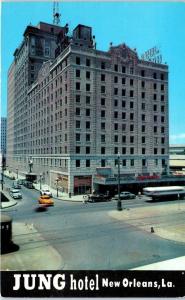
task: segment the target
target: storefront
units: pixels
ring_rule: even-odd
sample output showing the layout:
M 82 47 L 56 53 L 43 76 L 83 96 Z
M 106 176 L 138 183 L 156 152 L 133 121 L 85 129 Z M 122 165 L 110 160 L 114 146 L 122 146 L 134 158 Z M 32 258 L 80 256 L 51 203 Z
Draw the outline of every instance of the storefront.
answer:
M 74 176 L 74 194 L 87 194 L 91 193 L 92 187 L 92 176 Z

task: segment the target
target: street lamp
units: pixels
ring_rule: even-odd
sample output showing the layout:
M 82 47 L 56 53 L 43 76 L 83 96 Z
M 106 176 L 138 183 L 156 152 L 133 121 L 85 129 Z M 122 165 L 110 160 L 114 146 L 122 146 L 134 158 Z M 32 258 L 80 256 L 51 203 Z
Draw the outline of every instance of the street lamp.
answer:
M 41 183 L 42 178 L 42 174 L 40 174 L 40 192 L 42 188 Z
M 16 170 L 17 178 L 18 180 L 18 167 Z
M 56 179 L 56 183 L 57 195 L 57 199 L 58 197 L 58 184 L 59 178 Z
M 122 210 L 122 205 L 120 197 L 120 153 L 118 153 L 118 160 L 117 158 L 118 166 L 118 195 L 117 206 L 117 210 L 120 211 Z

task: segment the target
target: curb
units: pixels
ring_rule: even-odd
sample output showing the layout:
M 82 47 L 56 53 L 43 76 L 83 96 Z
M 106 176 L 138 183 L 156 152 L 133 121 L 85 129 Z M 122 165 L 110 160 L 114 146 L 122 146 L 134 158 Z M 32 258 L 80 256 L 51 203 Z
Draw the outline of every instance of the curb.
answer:
M 17 201 L 14 201 L 13 203 L 10 203 L 9 204 L 3 207 L 1 206 L 1 209 L 5 209 L 14 206 L 17 204 Z M 11 201 L 12 202 L 12 201 Z

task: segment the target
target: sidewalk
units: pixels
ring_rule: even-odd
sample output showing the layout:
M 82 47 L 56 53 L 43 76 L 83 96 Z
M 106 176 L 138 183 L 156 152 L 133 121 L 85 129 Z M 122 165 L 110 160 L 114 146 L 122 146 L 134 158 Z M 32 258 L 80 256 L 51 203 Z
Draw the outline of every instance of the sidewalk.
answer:
M 47 185 L 42 185 L 41 189 L 48 189 L 50 190 L 52 194 L 54 199 L 56 199 L 64 201 L 79 202 L 83 202 L 84 200 L 83 196 L 85 195 L 73 195 L 70 197 L 69 198 L 69 194 L 62 192 L 59 190 L 58 191 L 58 198 L 57 195 L 57 190 L 54 189 Z M 40 191 L 40 184 L 38 183 L 36 184 L 34 184 L 34 188 L 39 191 Z
M 7 192 L 5 187 L 3 190 L 3 193 L 5 196 L 9 201 L 5 202 L 1 202 L 1 209 L 3 209 L 13 206 L 17 204 L 17 201 L 15 200 L 10 196 L 8 190 Z M 1 188 L 0 191 L 2 192 Z
M 13 222 L 13 242 L 20 247 L 18 251 L 5 254 L 1 255 L 1 270 L 14 270 L 18 271 L 31 270 L 56 270 L 63 269 L 64 263 L 60 254 L 46 241 L 45 241 L 41 235 L 32 224 Z
M 135 208 L 124 209 L 121 211 L 112 211 L 108 213 L 111 217 L 117 219 L 117 220 L 126 222 L 126 223 L 136 227 L 149 233 L 151 233 L 151 227 L 153 227 L 154 231 L 152 234 L 160 236 L 162 238 L 172 240 L 178 242 L 185 243 L 185 222 L 184 218 L 185 210 L 185 201 L 180 201 L 182 202 L 159 205 Z M 171 215 L 172 216 L 176 215 L 177 221 L 172 223 L 168 222 L 165 225 L 164 221 L 161 221 L 161 217 L 166 218 Z

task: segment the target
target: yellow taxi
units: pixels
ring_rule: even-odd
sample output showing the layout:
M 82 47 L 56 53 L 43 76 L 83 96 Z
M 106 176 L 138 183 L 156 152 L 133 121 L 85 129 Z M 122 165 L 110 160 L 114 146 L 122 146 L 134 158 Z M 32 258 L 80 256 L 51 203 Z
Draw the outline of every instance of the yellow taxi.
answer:
M 48 195 L 41 195 L 38 200 L 39 204 L 43 204 L 48 206 L 53 205 L 54 205 L 54 202 L 52 198 Z

